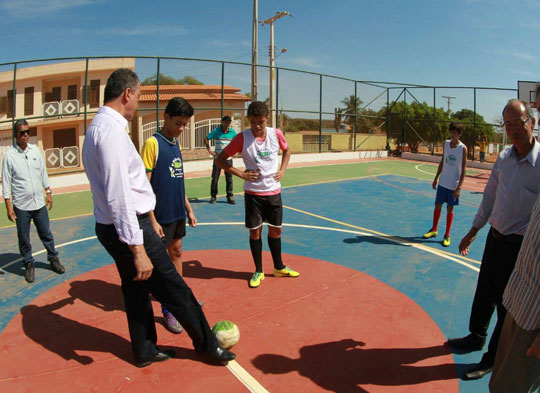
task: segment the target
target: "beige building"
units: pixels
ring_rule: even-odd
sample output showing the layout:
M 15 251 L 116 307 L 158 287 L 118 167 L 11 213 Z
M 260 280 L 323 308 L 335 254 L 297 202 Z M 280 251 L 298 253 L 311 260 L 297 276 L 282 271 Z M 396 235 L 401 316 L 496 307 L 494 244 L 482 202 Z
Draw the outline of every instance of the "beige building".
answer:
M 12 144 L 12 119 L 26 118 L 31 128 L 30 141 L 44 151 L 47 167 L 51 172 L 81 169 L 80 154 L 84 139 L 85 125 L 85 85 L 88 85 L 86 112 L 86 125 L 90 123 L 103 100 L 104 89 L 108 76 L 117 68 L 129 68 L 135 70 L 135 58 L 121 58 L 117 59 L 88 59 L 88 74 L 86 61 L 74 61 L 26 67 L 19 65 L 15 73 L 11 71 L 0 72 L 0 160 L 4 153 Z M 163 120 L 163 111 L 169 99 L 175 96 L 183 96 L 197 109 L 189 128 L 182 136 L 182 143 L 185 159 L 207 157 L 203 137 L 221 122 L 222 86 L 195 85 L 169 86 L 160 86 L 159 109 L 159 120 Z M 156 131 L 156 111 L 157 103 L 156 86 L 143 86 L 139 109 L 136 116 L 131 122 L 129 131 L 136 147 L 141 148 L 144 140 Z M 235 129 L 241 131 L 246 103 L 250 99 L 241 93 L 239 89 L 229 86 L 223 86 L 223 114 L 233 117 Z M 15 76 L 15 101 L 13 97 L 13 82 Z

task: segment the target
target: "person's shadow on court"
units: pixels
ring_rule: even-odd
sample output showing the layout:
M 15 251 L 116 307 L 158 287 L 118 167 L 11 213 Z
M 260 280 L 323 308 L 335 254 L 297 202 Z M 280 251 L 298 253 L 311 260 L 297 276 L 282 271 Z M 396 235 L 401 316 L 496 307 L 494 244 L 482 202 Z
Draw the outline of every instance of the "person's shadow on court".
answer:
M 361 349 L 366 343 L 350 339 L 301 347 L 298 360 L 275 354 L 261 354 L 252 361 L 255 366 L 266 374 L 283 374 L 296 371 L 301 375 L 311 380 L 324 389 L 335 392 L 367 392 L 357 385 L 369 385 L 396 386 L 417 384 L 431 381 L 457 379 L 455 364 L 447 364 L 428 366 L 417 366 L 409 365 L 425 359 L 450 354 L 448 348 L 442 345 L 433 347 L 417 348 Z
M 25 273 L 25 269 L 20 254 L 10 253 L 4 253 L 0 255 L 0 267 L 3 271 L 23 277 L 24 277 Z M 34 265 L 36 269 L 41 269 L 50 270 L 50 266 L 48 263 L 36 261 Z M 14 261 L 19 260 L 17 263 L 11 264 Z M 1 270 L 0 274 L 4 274 Z
M 54 312 L 67 305 L 73 304 L 75 299 L 71 296 L 51 304 L 42 306 L 32 305 L 25 306 L 21 309 L 23 332 L 31 339 L 48 350 L 57 354 L 66 360 L 74 360 L 83 365 L 91 364 L 94 360 L 91 356 L 79 355 L 77 351 L 89 351 L 110 353 L 128 363 L 132 362 L 131 346 L 129 341 L 114 333 L 67 318 Z
M 96 279 L 91 279 L 83 281 L 74 281 L 70 283 L 70 288 L 67 293 L 74 299 L 78 299 L 90 305 L 107 312 L 110 311 L 125 311 L 121 289 L 119 285 Z
M 188 278 L 211 279 L 218 278 L 222 278 L 242 280 L 249 280 L 253 274 L 249 272 L 240 272 L 231 270 L 221 269 L 210 267 L 205 267 L 200 261 L 196 260 L 190 260 L 182 263 L 182 267 L 183 271 L 182 276 Z
M 391 245 L 407 247 L 412 247 L 409 245 L 376 236 L 362 235 L 358 235 L 352 238 L 347 238 L 342 241 L 347 244 L 364 243 L 371 243 L 377 245 Z

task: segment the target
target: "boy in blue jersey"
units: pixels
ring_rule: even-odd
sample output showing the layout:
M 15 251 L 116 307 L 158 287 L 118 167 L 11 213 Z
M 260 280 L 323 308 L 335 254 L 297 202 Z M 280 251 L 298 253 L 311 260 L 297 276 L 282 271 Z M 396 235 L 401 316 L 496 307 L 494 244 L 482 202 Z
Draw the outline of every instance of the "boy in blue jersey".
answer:
M 165 110 L 163 127 L 145 142 L 142 151 L 142 157 L 146 170 L 147 175 L 156 196 L 156 206 L 154 212 L 150 215 L 155 230 L 163 240 L 168 253 L 179 274 L 182 275 L 182 240 L 186 232 L 186 218 L 191 227 L 196 226 L 197 220 L 194 214 L 185 191 L 183 164 L 180 144 L 177 138 L 184 130 L 194 113 L 193 107 L 184 99 L 180 97 L 176 97 L 170 100 Z M 182 327 L 172 314 L 162 304 L 162 309 L 167 328 L 172 332 L 177 334 L 182 332 Z

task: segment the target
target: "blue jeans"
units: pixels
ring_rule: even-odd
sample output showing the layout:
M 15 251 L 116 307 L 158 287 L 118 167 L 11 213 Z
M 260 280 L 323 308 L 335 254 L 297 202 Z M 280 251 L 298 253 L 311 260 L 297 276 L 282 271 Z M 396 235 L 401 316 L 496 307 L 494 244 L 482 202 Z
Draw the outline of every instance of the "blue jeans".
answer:
M 23 263 L 25 266 L 30 263 L 34 263 L 35 261 L 32 255 L 32 249 L 30 241 L 30 223 L 33 219 L 39 237 L 47 251 L 47 259 L 50 260 L 58 255 L 58 253 L 55 248 L 53 235 L 50 229 L 49 217 L 48 214 L 47 209 L 44 205 L 41 209 L 31 211 L 21 210 L 14 206 L 13 208 L 16 215 L 16 223 L 19 247 L 20 253 L 23 259 Z

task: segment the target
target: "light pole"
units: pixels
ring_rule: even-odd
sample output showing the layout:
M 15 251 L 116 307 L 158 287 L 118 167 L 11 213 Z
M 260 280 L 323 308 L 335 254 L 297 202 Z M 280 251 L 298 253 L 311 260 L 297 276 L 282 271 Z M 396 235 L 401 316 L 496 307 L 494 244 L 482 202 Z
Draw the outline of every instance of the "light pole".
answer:
M 258 12 L 258 0 L 253 0 L 253 7 L 252 42 L 252 59 L 251 82 L 251 101 L 257 101 L 258 91 L 258 70 L 257 66 L 258 60 Z
M 450 105 L 451 99 L 455 99 L 457 97 L 453 96 L 442 96 L 442 98 L 446 98 L 447 100 L 447 105 L 448 111 L 450 114 Z
M 270 45 L 269 49 L 270 65 L 270 87 L 269 92 L 271 117 L 270 118 L 271 126 L 274 127 L 276 126 L 276 119 L 275 96 L 275 71 L 274 67 L 275 65 L 274 42 L 274 22 L 279 19 L 285 16 L 290 15 L 289 12 L 284 11 L 282 12 L 277 12 L 276 15 L 260 23 L 263 25 L 266 24 L 270 24 Z

